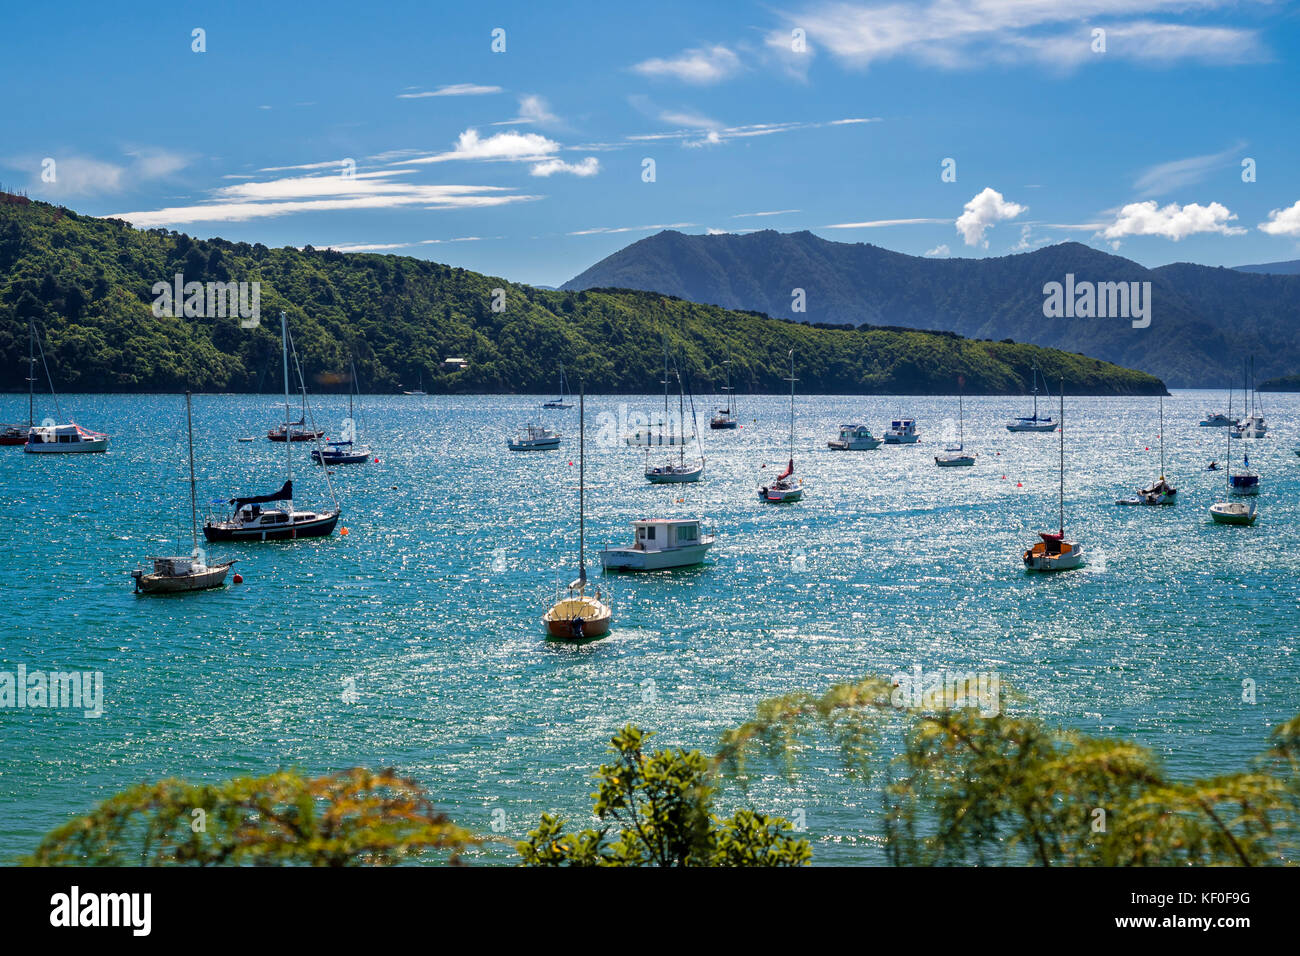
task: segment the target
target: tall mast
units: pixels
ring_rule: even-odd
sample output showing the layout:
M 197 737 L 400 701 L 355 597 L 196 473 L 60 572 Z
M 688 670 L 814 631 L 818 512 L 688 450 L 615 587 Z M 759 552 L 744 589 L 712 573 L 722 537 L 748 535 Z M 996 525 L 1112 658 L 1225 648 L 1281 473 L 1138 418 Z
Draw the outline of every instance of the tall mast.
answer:
M 1160 395 L 1159 407 L 1160 411 L 1159 425 L 1160 429 L 1160 450 L 1161 458 L 1160 477 L 1163 482 L 1165 475 L 1164 440 L 1163 437 L 1163 395 Z
M 285 311 L 281 311 L 283 381 L 285 416 L 285 435 L 287 478 L 290 483 L 293 477 L 289 395 L 288 351 L 287 340 L 287 319 Z M 289 511 L 291 517 L 293 512 L 292 499 L 290 497 Z
M 1062 376 L 1061 382 L 1060 401 L 1060 463 L 1059 532 L 1063 540 L 1064 534 L 1064 516 L 1063 503 L 1064 481 L 1064 406 L 1063 397 L 1064 381 Z
M 789 434 L 790 450 L 790 460 L 793 461 L 794 429 L 794 400 L 795 382 L 793 354 L 793 348 L 789 352 L 791 371 L 790 379 L 791 385 L 790 416 L 790 430 Z
M 29 372 L 28 376 L 29 388 L 29 431 L 34 425 L 34 393 L 35 371 L 35 332 L 34 321 L 30 321 L 29 326 Z
M 585 558 L 585 381 L 580 388 L 580 507 L 579 511 L 580 527 L 579 581 L 584 586 L 586 581 Z
M 1033 417 L 1036 423 L 1037 419 L 1037 396 L 1038 392 L 1037 383 L 1037 378 L 1038 372 L 1035 364 L 1032 368 L 1031 374 L 1032 378 L 1033 406 Z
M 959 446 L 964 446 L 964 417 L 963 400 L 961 392 L 959 390 Z
M 191 393 L 187 390 L 186 394 L 187 428 L 189 452 L 190 485 L 191 495 L 191 519 L 192 541 L 192 554 L 198 555 L 197 532 L 197 524 L 196 487 L 193 448 L 191 398 Z
M 684 465 L 684 452 L 685 446 L 684 423 L 684 386 L 681 379 L 680 370 L 676 373 L 679 386 L 679 419 L 681 432 L 680 436 L 679 457 L 680 462 Z

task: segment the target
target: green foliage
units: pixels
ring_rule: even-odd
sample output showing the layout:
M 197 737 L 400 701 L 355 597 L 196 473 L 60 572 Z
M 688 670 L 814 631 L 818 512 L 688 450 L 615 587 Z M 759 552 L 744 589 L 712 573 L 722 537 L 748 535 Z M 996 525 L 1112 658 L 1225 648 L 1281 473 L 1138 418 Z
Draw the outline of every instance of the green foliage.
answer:
M 968 395 L 1026 393 L 1035 362 L 1053 383 L 1063 376 L 1070 394 L 1157 394 L 1163 387 L 1154 377 L 1078 355 L 1022 345 L 962 339 L 950 334 L 886 328 L 823 329 L 650 293 L 622 290 L 550 291 L 413 258 L 203 240 L 160 229 L 143 231 L 36 202 L 26 205 L 0 205 L 0 390 L 26 390 L 27 320 L 41 324 L 57 389 L 87 391 L 275 391 L 279 358 L 277 314 L 287 312 L 306 377 L 315 390 L 346 390 L 338 375 L 354 353 L 362 386 L 379 394 L 422 383 L 428 393 L 548 392 L 558 387 L 558 363 L 564 362 L 571 380 L 595 392 L 643 392 L 658 380 L 663 337 L 679 355 L 697 393 L 715 389 L 724 382 L 724 362 L 731 357 L 733 384 L 742 392 L 782 392 L 791 348 L 795 349 L 802 390 L 812 393 L 952 394 L 963 376 Z M 260 281 L 262 327 L 246 331 L 235 319 L 155 318 L 151 311 L 154 283 L 171 281 L 179 271 L 187 281 Z M 444 372 L 441 362 L 451 356 L 468 358 L 468 369 Z M 492 312 L 493 289 L 505 290 L 505 312 Z
M 794 866 L 806 864 L 812 856 L 808 841 L 788 836 L 789 821 L 744 809 L 723 821 L 710 813 L 715 789 L 710 783 L 708 762 L 698 751 L 658 751 L 647 758 L 642 747 L 650 735 L 630 724 L 613 737 L 610 749 L 618 760 L 598 768 L 598 790 L 593 794 L 595 815 L 607 826 L 566 835 L 563 821 L 547 814 L 517 847 L 525 866 Z
M 435 810 L 421 786 L 390 771 L 353 770 L 313 779 L 288 770 L 257 778 L 237 778 L 217 784 L 193 784 L 174 779 L 135 786 L 105 801 L 85 817 L 77 818 L 49 833 L 24 864 L 41 866 L 296 865 L 321 866 L 387 865 L 432 857 L 456 864 L 464 850 L 483 841 Z
M 796 773 L 804 755 L 822 736 L 838 744 L 845 769 L 866 783 L 878 778 L 877 792 L 885 809 L 884 833 L 891 861 L 900 865 L 970 864 L 1147 866 L 1296 864 L 1300 859 L 1300 715 L 1275 729 L 1271 748 L 1248 770 L 1203 780 L 1171 780 L 1150 751 L 1128 741 L 1103 739 L 1047 726 L 1037 718 L 1000 713 L 984 717 L 974 708 L 937 708 L 915 713 L 899 709 L 895 686 L 876 678 L 834 687 L 821 697 L 798 693 L 760 704 L 755 719 L 724 734 L 715 763 L 744 783 L 747 758 L 762 757 Z M 884 773 L 869 774 L 873 760 Z

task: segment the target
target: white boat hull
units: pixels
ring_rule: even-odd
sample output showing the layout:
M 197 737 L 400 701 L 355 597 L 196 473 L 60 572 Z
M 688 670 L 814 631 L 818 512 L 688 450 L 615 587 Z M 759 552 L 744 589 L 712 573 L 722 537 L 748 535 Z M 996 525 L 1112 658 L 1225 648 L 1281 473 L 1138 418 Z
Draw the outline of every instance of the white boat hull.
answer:
M 599 552 L 604 569 L 612 571 L 650 571 L 693 566 L 702 563 L 713 543 L 711 539 L 698 544 L 685 546 L 665 550 L 645 550 L 634 548 L 613 548 Z
M 793 503 L 802 499 L 803 491 L 802 487 L 785 488 L 763 487 L 758 492 L 760 500 L 770 503 Z
M 25 452 L 35 454 L 103 453 L 108 450 L 109 442 L 108 438 L 76 442 L 58 443 L 28 443 L 23 446 Z
M 848 451 L 869 450 L 873 450 L 879 447 L 883 442 L 881 439 L 857 439 L 850 441 L 840 440 L 836 439 L 827 441 L 828 447 L 833 450 Z
M 885 444 L 895 445 L 914 444 L 919 442 L 919 435 L 895 435 L 885 434 L 884 441 Z
M 688 483 L 698 482 L 704 473 L 704 468 L 701 466 L 697 468 L 684 470 L 666 470 L 646 469 L 645 474 L 646 479 L 653 484 Z
M 974 456 L 970 455 L 955 454 L 946 456 L 935 456 L 936 465 L 940 467 L 962 467 L 973 466 L 976 460 Z
M 560 445 L 560 438 L 535 441 L 518 441 L 510 440 L 507 442 L 509 450 L 514 451 L 541 451 L 558 449 Z
M 1247 503 L 1239 502 L 1221 502 L 1211 506 L 1208 511 L 1215 523 L 1233 525 L 1252 525 L 1258 516 L 1254 502 Z

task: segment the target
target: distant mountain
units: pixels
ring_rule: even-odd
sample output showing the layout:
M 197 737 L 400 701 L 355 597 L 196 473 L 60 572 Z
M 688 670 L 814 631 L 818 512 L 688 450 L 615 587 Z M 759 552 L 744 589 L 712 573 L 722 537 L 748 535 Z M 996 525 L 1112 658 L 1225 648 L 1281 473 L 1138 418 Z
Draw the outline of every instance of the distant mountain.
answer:
M 1289 372 L 1300 365 L 1300 276 L 1274 276 L 1180 263 L 1153 269 L 1072 241 L 1022 254 L 982 259 L 932 259 L 907 255 L 868 244 L 838 243 L 804 232 L 784 234 L 769 230 L 745 235 L 689 235 L 667 230 L 617 251 L 560 287 L 569 290 L 599 287 L 653 290 L 700 302 L 820 323 L 873 324 L 947 330 L 972 338 L 1010 339 L 1094 355 L 1124 366 L 1142 368 L 1177 386 L 1219 385 L 1234 376 L 1242 358 L 1255 353 L 1261 377 Z M 1044 285 L 1065 282 L 1068 273 L 1078 282 L 1151 282 L 1152 304 L 1151 327 L 1137 328 L 1123 318 L 1047 318 L 1044 314 Z M 791 311 L 795 289 L 804 291 L 806 312 Z
M 968 341 L 950 333 L 892 329 L 824 329 L 638 291 L 549 291 L 432 262 L 405 257 L 197 239 L 163 229 L 137 230 L 120 221 L 86 217 L 46 203 L 7 201 L 0 192 L 0 390 L 26 391 L 29 319 L 42 328 L 50 370 L 59 389 L 74 391 L 274 391 L 280 376 L 279 310 L 287 311 L 306 378 L 319 391 L 348 389 L 342 374 L 354 355 L 363 388 L 383 393 L 419 382 L 429 392 L 556 393 L 561 362 L 571 383 L 594 392 L 644 392 L 659 387 L 665 338 L 698 393 L 722 385 L 725 360 L 732 359 L 732 379 L 743 392 L 781 392 L 787 387 L 788 353 L 793 348 L 804 393 L 952 394 L 963 377 L 969 394 L 1015 394 L 1025 392 L 1035 363 L 1051 380 L 1063 376 L 1071 394 L 1161 394 L 1165 387 L 1155 377 L 1082 356 L 1025 345 Z M 151 310 L 154 283 L 171 284 L 177 272 L 197 283 L 260 282 L 261 326 L 246 330 L 235 318 L 157 318 Z
M 1300 274 L 1300 259 L 1269 263 L 1244 265 L 1235 267 L 1239 271 L 1255 273 L 1286 275 L 1295 275 Z

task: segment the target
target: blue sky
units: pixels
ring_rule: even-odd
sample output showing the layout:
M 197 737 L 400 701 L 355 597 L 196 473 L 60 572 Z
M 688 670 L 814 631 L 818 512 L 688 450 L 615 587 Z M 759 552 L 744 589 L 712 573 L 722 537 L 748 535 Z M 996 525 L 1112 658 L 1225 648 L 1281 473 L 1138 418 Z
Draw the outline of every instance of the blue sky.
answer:
M 832 240 L 871 243 L 916 255 L 999 256 L 1066 240 L 1081 241 L 1153 265 L 1185 260 L 1221 265 L 1300 258 L 1300 9 L 1288 2 L 1195 0 L 941 0 L 913 3 L 784 0 L 780 3 L 342 3 L 157 4 L 51 3 L 10 5 L 0 34 L 0 76 L 7 112 L 0 140 L 0 183 L 87 213 L 235 240 L 383 251 L 428 258 L 523 282 L 557 285 L 611 252 L 666 226 L 688 232 L 807 229 Z M 943 160 L 955 160 L 955 181 L 943 181 Z M 496 28 L 504 29 L 505 52 L 491 49 Z M 1242 181 L 1245 159 L 1254 160 L 1255 180 Z M 194 52 L 194 29 L 203 29 L 205 52 Z M 643 181 L 644 160 L 654 160 L 654 182 Z

